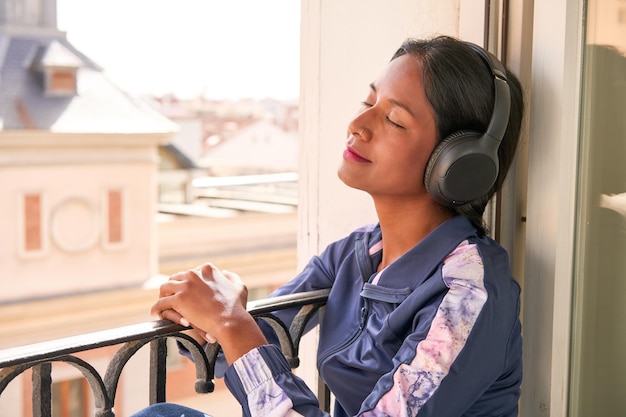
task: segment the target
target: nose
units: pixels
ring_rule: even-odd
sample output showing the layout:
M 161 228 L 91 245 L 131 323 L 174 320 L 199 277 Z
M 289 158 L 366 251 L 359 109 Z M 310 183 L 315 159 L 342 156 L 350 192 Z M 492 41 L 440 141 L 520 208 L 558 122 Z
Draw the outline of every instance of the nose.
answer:
M 351 121 L 348 126 L 349 134 L 360 140 L 365 141 L 370 141 L 372 137 L 372 133 L 368 123 L 369 111 L 372 109 L 366 108 L 359 112 Z

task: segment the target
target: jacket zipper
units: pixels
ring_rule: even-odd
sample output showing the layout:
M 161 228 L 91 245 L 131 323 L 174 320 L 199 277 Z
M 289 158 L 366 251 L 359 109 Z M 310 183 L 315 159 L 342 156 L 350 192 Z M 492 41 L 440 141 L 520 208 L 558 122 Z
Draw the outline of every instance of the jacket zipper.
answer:
M 361 309 L 360 314 L 359 327 L 357 331 L 349 340 L 342 344 L 332 349 L 319 359 L 317 363 L 318 369 L 322 369 L 321 368 L 322 363 L 326 361 L 330 357 L 343 350 L 347 348 L 355 342 L 359 337 L 362 333 L 365 327 L 367 320 L 369 312 L 369 300 L 364 299 L 364 305 Z
M 355 255 L 358 267 L 364 283 L 370 279 L 373 272 L 372 270 L 370 257 L 368 252 L 369 248 L 369 236 L 365 236 L 361 239 L 358 239 L 355 243 Z M 317 365 L 319 371 L 321 368 L 321 364 L 331 356 L 348 347 L 354 343 L 362 333 L 369 313 L 369 300 L 363 297 L 364 304 L 360 312 L 360 316 L 359 327 L 356 333 L 345 343 L 329 351 L 322 357 L 317 360 Z

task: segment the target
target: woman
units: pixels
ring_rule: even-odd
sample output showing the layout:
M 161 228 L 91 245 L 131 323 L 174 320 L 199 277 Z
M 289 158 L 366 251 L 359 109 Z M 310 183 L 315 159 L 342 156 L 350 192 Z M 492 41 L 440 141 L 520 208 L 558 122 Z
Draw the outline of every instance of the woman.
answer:
M 348 126 L 347 143 L 337 175 L 346 185 L 368 192 L 374 201 L 379 223 L 356 230 L 315 257 L 295 279 L 278 290 L 275 295 L 332 287 L 320 333 L 317 363 L 322 377 L 336 398 L 334 416 L 516 416 L 521 380 L 521 327 L 519 319 L 519 286 L 511 276 L 506 251 L 487 236 L 482 217 L 487 201 L 500 189 L 517 147 L 523 111 L 522 92 L 518 80 L 491 56 L 476 46 L 446 36 L 427 40 L 407 40 L 371 87 L 361 109 Z M 185 325 L 191 324 L 199 337 L 220 343 L 229 366 L 224 381 L 242 406 L 245 415 L 322 415 L 314 395 L 290 370 L 279 348 L 274 345 L 272 331 L 259 325 L 245 310 L 246 290 L 239 277 L 208 264 L 197 269 L 173 275 L 160 289 L 160 298 L 153 306 L 152 313 Z M 158 404 L 137 415 L 190 416 L 203 414 L 171 404 Z M 289 324 L 291 311 L 276 313 Z

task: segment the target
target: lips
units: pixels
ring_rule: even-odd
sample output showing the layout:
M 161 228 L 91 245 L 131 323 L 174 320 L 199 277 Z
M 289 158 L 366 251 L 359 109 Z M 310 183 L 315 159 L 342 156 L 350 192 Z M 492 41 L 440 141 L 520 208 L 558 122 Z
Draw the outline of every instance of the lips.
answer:
M 343 157 L 345 160 L 363 163 L 370 162 L 372 162 L 371 161 L 363 157 L 359 154 L 356 151 L 353 147 L 349 146 L 344 150 L 343 155 Z

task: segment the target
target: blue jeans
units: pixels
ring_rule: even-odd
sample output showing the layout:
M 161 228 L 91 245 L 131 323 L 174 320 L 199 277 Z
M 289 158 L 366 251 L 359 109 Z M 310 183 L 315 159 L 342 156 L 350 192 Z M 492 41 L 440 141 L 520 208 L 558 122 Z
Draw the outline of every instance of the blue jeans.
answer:
M 202 412 L 186 407 L 169 403 L 158 403 L 139 411 L 130 417 L 211 417 L 211 416 Z

